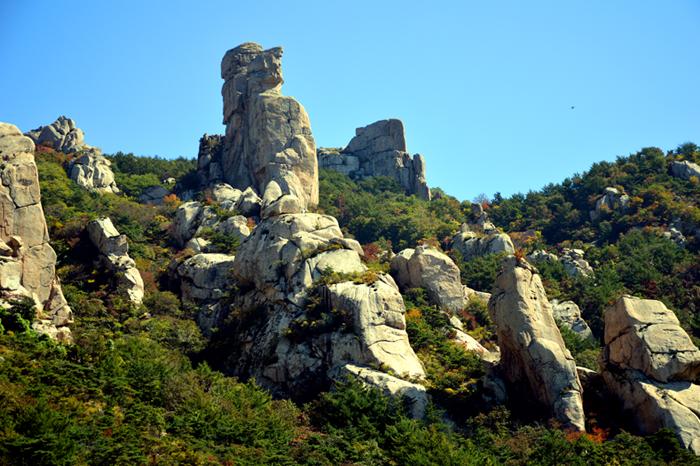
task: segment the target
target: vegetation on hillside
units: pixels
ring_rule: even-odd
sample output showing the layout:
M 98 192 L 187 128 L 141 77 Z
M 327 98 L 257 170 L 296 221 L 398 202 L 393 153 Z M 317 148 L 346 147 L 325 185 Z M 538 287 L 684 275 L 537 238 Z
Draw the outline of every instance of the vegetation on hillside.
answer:
M 183 158 L 175 161 L 119 153 L 109 157 L 119 186 L 126 196 L 85 191 L 67 178 L 64 167 L 70 156 L 40 146 L 36 153 L 44 209 L 63 290 L 75 314 L 73 346 L 38 336 L 28 328 L 33 316 L 31 307 L 18 300 L 0 311 L 0 465 L 131 465 L 135 464 L 240 465 L 452 465 L 475 464 L 540 465 L 579 464 L 682 465 L 700 464 L 696 457 L 680 448 L 671 431 L 663 430 L 645 439 L 625 432 L 631 426 L 623 416 L 589 416 L 588 434 L 573 434 L 545 421 L 525 426 L 505 408 L 484 400 L 481 359 L 450 339 L 455 335 L 447 314 L 429 303 L 423 288 L 405 294 L 406 324 L 411 344 L 426 368 L 426 386 L 434 401 L 421 421 L 407 417 L 410 400 L 392 400 L 350 378 L 302 407 L 288 400 L 274 400 L 251 381 L 234 379 L 211 368 L 219 366 L 215 356 L 225 350 L 221 339 L 205 340 L 193 319 L 197 310 L 180 302 L 177 289 L 170 289 L 166 269 L 171 260 L 185 255 L 174 247 L 169 233 L 178 199 L 171 198 L 163 207 L 144 205 L 133 199 L 147 186 L 169 178 L 190 179 L 196 164 Z M 536 263 L 550 298 L 572 299 L 579 305 L 597 337 L 601 337 L 604 309 L 623 292 L 663 301 L 678 314 L 685 328 L 700 336 L 698 240 L 690 235 L 685 250 L 662 237 L 659 229 L 678 217 L 686 224 L 700 226 L 697 180 L 681 181 L 668 175 L 672 160 L 700 160 L 697 147 L 689 143 L 666 155 L 652 148 L 610 163 L 595 164 L 590 171 L 539 191 L 505 198 L 497 195 L 485 207 L 493 222 L 510 235 L 523 254 L 541 247 L 557 254 L 564 247 L 583 247 L 596 275 L 571 279 L 558 262 Z M 336 217 L 344 231 L 362 243 L 369 272 L 358 281 L 387 270 L 384 252 L 424 244 L 442 248 L 458 262 L 465 285 L 489 292 L 502 257 L 490 256 L 465 262 L 450 249 L 450 241 L 470 212 L 470 204 L 445 195 L 431 202 L 407 195 L 393 179 L 379 177 L 355 182 L 339 173 L 321 170 L 319 211 Z M 142 307 L 131 304 L 111 276 L 93 267 L 95 252 L 85 232 L 88 221 L 109 215 L 119 232 L 127 235 L 130 250 L 147 288 Z M 468 332 L 488 347 L 495 340 L 485 303 L 473 299 L 467 308 L 456 313 Z M 613 209 L 591 222 L 588 212 L 608 185 L 631 195 L 629 212 Z M 580 364 L 591 363 L 599 346 L 562 330 L 562 336 Z M 236 245 L 220 240 L 221 250 L 234 251 Z M 524 239 L 526 229 L 540 233 Z

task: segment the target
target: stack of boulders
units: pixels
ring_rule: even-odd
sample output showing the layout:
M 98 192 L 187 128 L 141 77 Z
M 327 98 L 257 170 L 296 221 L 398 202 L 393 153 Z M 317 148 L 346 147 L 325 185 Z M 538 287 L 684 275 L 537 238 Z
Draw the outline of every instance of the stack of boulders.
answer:
M 206 244 L 202 238 L 197 237 L 205 230 L 209 229 L 228 236 L 235 235 L 242 240 L 251 233 L 247 225 L 248 217 L 253 217 L 250 213 L 255 211 L 259 214 L 262 201 L 252 190 L 242 193 L 238 189 L 238 196 L 232 207 L 223 207 L 231 204 L 225 201 L 220 203 L 220 208 L 228 212 L 244 210 L 249 216 L 235 215 L 224 220 L 219 217 L 213 208 L 196 201 L 187 202 L 178 207 L 173 220 L 172 235 L 179 247 L 192 249 L 198 252 Z
M 87 145 L 84 141 L 84 134 L 82 130 L 76 127 L 74 121 L 61 115 L 57 121 L 48 126 L 43 126 L 35 130 L 30 131 L 24 134 L 33 140 L 36 145 L 50 143 L 55 150 L 70 154 L 77 153 L 75 158 L 71 159 L 67 168 L 68 177 L 84 188 L 115 193 L 119 192 L 114 179 L 114 175 L 110 167 L 111 162 L 101 155 L 101 149 Z
M 283 52 L 282 46 L 266 50 L 257 44 L 248 42 L 227 52 L 222 60 L 221 76 L 225 81 L 222 90 L 226 133 L 221 161 L 224 182 L 237 189 L 244 190 L 250 187 L 258 193 L 262 193 L 270 181 L 276 181 L 285 192 L 296 196 L 305 210 L 308 204 L 318 204 L 318 168 L 315 143 L 306 111 L 295 99 L 281 95 L 282 78 L 281 59 Z
M 482 257 L 491 254 L 498 254 L 503 252 L 511 254 L 515 251 L 512 241 L 508 235 L 500 232 L 489 219 L 488 215 L 484 210 L 482 205 L 478 203 L 472 203 L 471 210 L 468 223 L 464 223 L 461 227 L 461 231 L 454 236 L 452 242 L 453 248 L 459 251 L 465 261 L 469 261 L 474 257 Z M 472 231 L 472 228 L 478 231 Z
M 107 269 L 117 277 L 119 284 L 126 287 L 126 292 L 131 302 L 137 304 L 141 304 L 144 294 L 144 285 L 143 280 L 133 260 L 128 256 L 128 245 L 126 235 L 120 235 L 109 218 L 103 217 L 88 223 L 87 229 L 92 242 L 100 253 L 95 266 Z
M 605 346 L 598 360 L 608 389 L 619 398 L 624 408 L 630 412 L 641 432 L 646 435 L 652 434 L 662 428 L 668 428 L 674 430 L 682 446 L 700 455 L 700 386 L 693 383 L 700 373 L 700 351 L 681 327 L 675 314 L 658 301 L 624 296 L 605 312 Z
M 35 145 L 31 139 L 22 135 L 16 126 L 0 122 L 0 228 L 0 306 L 9 307 L 5 299 L 18 298 L 25 296 L 32 297 L 37 305 L 37 320 L 31 325 L 36 331 L 64 341 L 73 341 L 69 326 L 73 321 L 73 314 L 64 297 L 55 270 L 56 254 L 49 244 L 49 237 L 42 206 L 38 175 L 33 153 Z
M 290 193 L 281 194 L 278 183 L 270 183 L 263 196 L 262 217 L 260 223 L 241 244 L 236 254 L 232 272 L 242 289 L 250 291 L 235 295 L 234 309 L 248 309 L 257 325 L 242 324 L 237 337 L 244 345 L 233 366 L 235 374 L 252 376 L 266 388 L 291 394 L 298 394 L 327 379 L 331 370 L 333 374 L 343 373 L 342 366 L 363 366 L 363 377 L 375 374 L 373 367 L 383 366 L 393 374 L 424 377 L 423 369 L 408 342 L 404 317 L 405 309 L 398 287 L 390 276 L 377 273 L 357 282 L 347 279 L 327 284 L 319 280 L 328 273 L 363 274 L 367 271 L 360 259 L 361 247 L 356 241 L 344 238 L 335 218 L 319 214 L 286 212 L 287 208 L 297 210 L 298 205 Z M 309 320 L 309 287 L 317 289 L 327 313 L 342 313 L 350 321 L 345 330 L 331 329 L 319 334 L 310 331 L 321 322 Z M 291 327 L 308 329 L 309 335 L 288 335 Z
M 624 214 L 627 210 L 630 199 L 628 195 L 620 193 L 618 189 L 611 187 L 607 187 L 604 192 L 603 196 L 596 201 L 595 209 L 590 211 L 589 214 L 591 221 L 592 221 L 599 217 L 602 209 L 613 210 L 617 205 Z
M 553 313 L 536 269 L 525 261 L 508 255 L 499 270 L 488 306 L 490 316 L 497 328 L 498 344 L 500 351 L 500 360 L 486 358 L 489 384 L 501 399 L 504 386 L 509 398 L 519 399 L 522 407 L 526 407 L 540 417 L 544 414 L 560 423 L 564 428 L 583 431 L 585 423 L 582 400 L 582 388 L 577 372 L 574 358 L 566 348 L 555 321 Z
M 356 135 L 345 148 L 340 151 L 334 150 L 318 150 L 318 167 L 340 171 L 353 179 L 362 179 L 374 176 L 386 176 L 397 180 L 405 189 L 408 194 L 415 194 L 427 200 L 431 200 L 431 195 L 425 177 L 425 163 L 422 155 L 416 154 L 412 158 L 406 149 L 406 142 L 403 121 L 396 119 L 380 120 L 365 127 L 356 128 Z
M 594 270 L 584 258 L 585 254 L 585 250 L 579 249 L 563 248 L 561 257 L 558 257 L 554 254 L 548 253 L 543 250 L 537 250 L 526 256 L 529 262 L 552 260 L 561 262 L 565 270 L 569 276 L 589 276 L 594 274 Z

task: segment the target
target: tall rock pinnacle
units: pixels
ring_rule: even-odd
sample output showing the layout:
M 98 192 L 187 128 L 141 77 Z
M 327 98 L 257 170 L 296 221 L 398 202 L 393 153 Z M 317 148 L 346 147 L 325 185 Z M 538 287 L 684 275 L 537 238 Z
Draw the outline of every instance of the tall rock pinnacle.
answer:
M 283 96 L 280 91 L 283 82 L 281 66 L 282 46 L 264 50 L 257 44 L 249 42 L 228 51 L 222 61 L 221 75 L 225 82 L 222 89 L 224 105 L 224 123 L 226 127 L 225 145 L 222 157 L 224 181 L 233 187 L 244 190 L 250 186 L 262 193 L 270 181 L 276 181 L 283 191 L 297 196 L 304 206 L 318 203 L 318 168 L 315 143 L 306 111 L 294 98 Z

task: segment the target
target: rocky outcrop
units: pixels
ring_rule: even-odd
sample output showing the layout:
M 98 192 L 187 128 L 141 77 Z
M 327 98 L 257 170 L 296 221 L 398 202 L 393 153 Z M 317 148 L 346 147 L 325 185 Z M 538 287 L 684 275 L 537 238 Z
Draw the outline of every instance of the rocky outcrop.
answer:
M 688 181 L 692 177 L 700 178 L 700 166 L 695 163 L 687 161 L 683 161 L 681 162 L 673 162 L 671 165 L 671 172 L 673 176 L 678 177 L 684 180 Z
M 114 175 L 110 167 L 112 163 L 101 155 L 101 149 L 89 147 L 82 155 L 71 160 L 68 165 L 67 170 L 70 179 L 71 179 L 81 186 L 98 191 L 118 193 L 119 190 L 114 179 Z
M 46 126 L 41 126 L 40 128 L 26 132 L 25 136 L 29 137 L 37 145 L 48 143 L 56 150 L 69 154 L 91 147 L 84 142 L 84 134 L 82 130 L 76 127 L 74 121 L 61 115 L 53 124 Z
M 583 339 L 586 340 L 593 337 L 591 329 L 581 316 L 580 308 L 572 301 L 561 301 L 557 299 L 550 300 L 554 318 L 564 326 L 570 329 Z
M 584 251 L 580 249 L 573 249 L 563 248 L 561 257 L 559 259 L 569 276 L 589 276 L 595 274 L 592 268 L 584 258 Z
M 139 200 L 146 204 L 153 204 L 157 206 L 162 206 L 164 203 L 164 198 L 172 194 L 168 189 L 158 185 L 146 187 L 143 191 L 139 196 Z
M 307 113 L 295 99 L 281 95 L 280 89 L 283 82 L 281 66 L 282 46 L 263 51 L 260 45 L 249 42 L 228 51 L 224 56 L 221 67 L 221 76 L 225 81 L 222 90 L 224 105 L 225 142 L 221 158 L 223 181 L 240 190 L 251 187 L 261 194 L 270 181 L 276 181 L 285 192 L 297 196 L 304 210 L 309 204 L 318 204 L 318 174 L 315 142 L 313 138 Z
M 401 289 L 417 288 L 422 286 L 426 288 L 430 300 L 439 307 L 453 311 L 464 308 L 464 291 L 460 279 L 460 270 L 449 257 L 438 251 L 420 245 L 415 249 L 407 249 L 402 251 L 392 260 L 391 267 L 392 274 Z
M 234 375 L 254 378 L 263 386 L 277 394 L 298 395 L 326 387 L 330 380 L 329 371 L 351 364 L 370 372 L 370 366 L 386 368 L 395 375 L 424 376 L 423 368 L 409 344 L 405 326 L 403 300 L 391 276 L 370 274 L 360 260 L 361 246 L 355 241 L 343 237 L 335 218 L 323 215 L 296 212 L 298 204 L 290 193 L 284 192 L 276 182 L 269 182 L 263 195 L 261 221 L 239 247 L 230 271 L 240 292 L 231 297 L 231 303 L 209 308 L 204 318 L 199 318 L 200 325 L 219 326 L 227 317 L 233 327 L 233 339 L 241 343 L 228 363 Z
M 630 199 L 628 195 L 622 194 L 615 188 L 609 187 L 605 189 L 603 196 L 596 201 L 595 209 L 590 211 L 589 214 L 591 221 L 592 221 L 599 217 L 602 209 L 612 210 L 617 206 L 619 206 L 622 213 L 626 212 Z
M 474 257 L 482 257 L 491 254 L 499 254 L 504 252 L 510 254 L 514 253 L 515 249 L 509 236 L 494 229 L 482 237 L 470 230 L 469 226 L 466 223 L 461 226 L 461 231 L 454 236 L 452 242 L 453 248 L 459 251 L 465 261 L 469 261 Z
M 180 248 L 184 248 L 190 240 L 194 238 L 205 229 L 211 229 L 229 236 L 236 235 L 241 241 L 251 233 L 247 225 L 247 218 L 239 215 L 222 220 L 211 207 L 205 206 L 199 202 L 191 201 L 181 205 L 176 209 L 171 234 Z M 236 210 L 244 203 L 252 204 L 243 196 L 238 196 L 239 202 L 228 211 Z M 260 201 L 257 204 L 259 213 Z
M 584 431 L 584 414 L 582 404 L 582 388 L 578 378 L 574 359 L 566 348 L 555 321 L 542 284 L 536 269 L 524 261 L 519 262 L 514 256 L 509 256 L 504 261 L 498 272 L 488 307 L 491 318 L 496 326 L 501 356 L 497 372 L 504 381 L 511 398 L 532 402 L 532 407 L 539 407 L 540 413 L 545 413 L 567 428 Z
M 392 397 L 406 397 L 409 402 L 408 408 L 411 415 L 414 419 L 422 419 L 430 400 L 423 385 L 408 382 L 386 373 L 377 371 L 366 367 L 357 366 L 352 364 L 346 364 L 337 367 L 328 372 L 329 377 L 341 383 L 346 382 L 348 376 L 361 380 L 366 386 L 377 389 L 386 395 Z
M 652 434 L 662 428 L 669 428 L 675 431 L 680 444 L 700 455 L 700 386 L 691 383 L 700 373 L 700 352 L 680 326 L 675 314 L 658 301 L 623 296 L 619 301 L 605 311 L 605 346 L 598 360 L 608 389 L 619 398 L 624 408 L 631 413 L 640 431 L 645 435 Z
M 406 148 L 406 142 L 403 121 L 396 119 L 380 120 L 363 128 L 356 128 L 356 135 L 343 151 L 329 150 L 319 150 L 318 155 L 319 167 L 339 171 L 354 179 L 362 179 L 374 176 L 386 176 L 397 180 L 406 190 L 407 194 L 415 194 L 427 200 L 431 199 L 430 191 L 427 185 L 425 177 L 425 163 L 422 155 L 417 154 L 411 157 Z
M 133 260 L 128 256 L 128 245 L 126 235 L 120 235 L 109 218 L 104 217 L 88 223 L 87 228 L 91 241 L 99 251 L 100 255 L 96 262 L 97 267 L 104 267 L 116 276 L 119 284 L 126 287 L 126 292 L 131 302 L 141 304 L 144 294 L 144 285 L 143 280 Z
M 43 126 L 35 130 L 30 131 L 24 134 L 33 140 L 36 145 L 48 143 L 56 150 L 69 154 L 78 152 L 77 156 L 69 161 L 67 171 L 68 177 L 84 188 L 115 193 L 119 192 L 114 179 L 114 175 L 110 167 L 111 162 L 102 156 L 101 149 L 87 145 L 84 140 L 84 134 L 82 130 L 76 127 L 74 121 L 61 115 L 57 121 L 48 126 Z
M 33 296 L 40 312 L 34 326 L 35 330 L 66 341 L 73 341 L 68 327 L 73 321 L 73 314 L 64 297 L 55 270 L 56 254 L 49 244 L 49 237 L 41 201 L 38 174 L 33 154 L 34 144 L 30 138 L 23 136 L 16 126 L 0 122 L 0 293 L 6 297 Z

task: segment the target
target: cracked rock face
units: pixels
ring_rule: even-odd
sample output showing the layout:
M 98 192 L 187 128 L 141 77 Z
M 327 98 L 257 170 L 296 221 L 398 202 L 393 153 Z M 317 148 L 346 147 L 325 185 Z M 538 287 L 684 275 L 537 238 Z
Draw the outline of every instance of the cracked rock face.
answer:
M 4 295 L 33 297 L 42 313 L 33 327 L 40 333 L 46 333 L 55 338 L 72 341 L 70 331 L 66 326 L 73 322 L 73 315 L 63 296 L 55 270 L 56 254 L 49 244 L 49 237 L 40 198 L 38 174 L 33 154 L 34 144 L 30 138 L 23 136 L 16 126 L 0 122 L 0 293 Z
M 367 126 L 356 129 L 356 135 L 342 152 L 332 151 L 320 151 L 318 155 L 320 167 L 340 171 L 355 179 L 361 179 L 373 176 L 387 176 L 396 180 L 405 188 L 408 194 L 415 194 L 427 200 L 431 199 L 430 191 L 425 178 L 425 163 L 422 155 L 418 154 L 411 157 L 406 148 L 406 142 L 403 122 L 397 119 L 379 120 Z
M 678 324 L 675 314 L 658 301 L 623 296 L 619 301 L 606 310 L 605 341 L 606 345 L 598 359 L 606 385 L 620 400 L 624 408 L 630 411 L 640 431 L 646 435 L 652 434 L 662 428 L 669 428 L 675 431 L 681 445 L 700 455 L 700 386 L 692 383 L 700 372 L 700 350 L 692 344 L 691 340 Z
M 643 373 L 648 377 L 663 383 L 673 380 L 694 380 L 700 373 L 700 351 L 692 342 L 687 334 L 680 326 L 676 315 L 665 307 L 660 301 L 639 299 L 628 296 L 624 296 L 606 311 L 605 342 L 609 349 L 609 362 L 616 364 L 624 364 Z
M 431 300 L 440 307 L 455 311 L 464 308 L 464 291 L 460 279 L 459 269 L 448 256 L 440 252 L 420 245 L 415 249 L 407 249 L 400 252 L 392 261 L 391 266 L 392 272 L 396 278 L 397 284 L 402 288 L 416 288 L 421 286 L 425 287 Z
M 582 389 L 577 373 L 574 359 L 566 348 L 553 317 L 553 313 L 536 269 L 525 262 L 518 263 L 514 256 L 508 256 L 499 270 L 488 306 L 489 313 L 497 328 L 498 344 L 501 350 L 501 357 L 498 370 L 506 385 L 512 398 L 522 398 L 540 406 L 543 411 L 565 427 L 583 431 L 585 422 L 582 401 Z
M 242 190 L 251 187 L 261 194 L 270 181 L 276 181 L 284 192 L 294 195 L 300 200 L 303 210 L 308 204 L 318 204 L 318 167 L 315 141 L 312 135 L 308 116 L 304 108 L 292 97 L 283 96 L 280 91 L 283 82 L 281 66 L 282 46 L 263 51 L 260 45 L 249 42 L 228 51 L 224 56 L 221 67 L 221 76 L 225 81 L 222 90 L 224 104 L 225 144 L 221 161 L 224 181 L 233 187 Z

